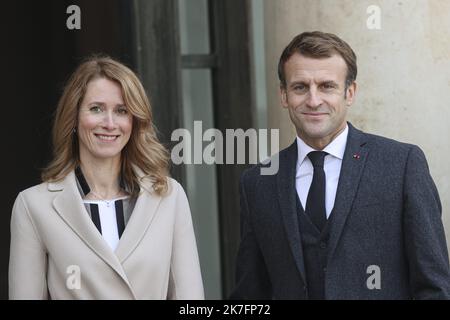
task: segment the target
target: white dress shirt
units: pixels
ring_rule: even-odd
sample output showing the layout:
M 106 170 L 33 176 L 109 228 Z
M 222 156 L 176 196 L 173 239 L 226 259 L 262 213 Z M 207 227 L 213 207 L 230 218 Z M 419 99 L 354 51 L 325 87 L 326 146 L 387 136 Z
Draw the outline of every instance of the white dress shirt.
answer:
M 328 218 L 334 206 L 337 188 L 344 154 L 348 135 L 348 127 L 347 125 L 343 132 L 338 135 L 335 139 L 322 150 L 328 153 L 325 157 L 324 162 L 324 168 L 326 179 L 326 193 L 325 198 L 326 214 Z M 297 141 L 298 155 L 296 171 L 296 190 L 302 206 L 305 211 L 308 193 L 312 182 L 314 169 L 310 160 L 307 156 L 309 152 L 318 150 L 313 149 L 297 136 Z

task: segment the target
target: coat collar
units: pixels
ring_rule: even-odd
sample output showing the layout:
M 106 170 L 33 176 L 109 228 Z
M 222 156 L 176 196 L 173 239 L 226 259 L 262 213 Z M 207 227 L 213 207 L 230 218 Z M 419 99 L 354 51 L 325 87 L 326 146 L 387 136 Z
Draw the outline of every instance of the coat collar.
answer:
M 130 285 L 122 265 L 124 261 L 128 258 L 144 236 L 155 215 L 162 198 L 153 192 L 151 179 L 145 176 L 139 168 L 133 167 L 140 181 L 141 191 L 138 197 L 132 214 L 122 235 L 117 248 L 114 253 L 103 239 L 90 218 L 85 208 L 79 191 L 77 185 L 74 171 L 72 171 L 63 179 L 57 182 L 48 182 L 48 191 L 58 193 L 53 201 L 54 208 L 58 214 L 73 231 L 78 235 L 81 240 L 103 260 L 120 275 L 131 290 Z

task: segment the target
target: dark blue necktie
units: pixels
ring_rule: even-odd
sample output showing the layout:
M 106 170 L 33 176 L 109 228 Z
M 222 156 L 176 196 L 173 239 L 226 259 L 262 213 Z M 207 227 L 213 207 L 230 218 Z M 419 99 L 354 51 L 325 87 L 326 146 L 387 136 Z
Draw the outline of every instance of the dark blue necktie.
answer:
M 322 151 L 313 151 L 308 154 L 308 156 L 312 163 L 314 168 L 314 172 L 312 182 L 308 193 L 305 212 L 309 216 L 311 220 L 318 229 L 322 230 L 327 220 L 326 215 L 325 198 L 326 182 L 324 168 L 324 159 L 327 153 Z

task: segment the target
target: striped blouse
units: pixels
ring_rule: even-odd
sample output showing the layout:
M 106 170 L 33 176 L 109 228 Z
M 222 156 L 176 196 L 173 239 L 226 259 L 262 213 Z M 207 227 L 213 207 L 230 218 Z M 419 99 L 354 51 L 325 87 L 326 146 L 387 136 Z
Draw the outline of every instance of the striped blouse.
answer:
M 113 251 L 117 248 L 118 243 L 131 216 L 136 200 L 129 196 L 125 196 L 109 200 L 82 200 L 92 221 L 97 229 Z M 84 198 L 91 190 L 79 166 L 75 171 L 77 180 L 77 184 L 81 197 Z M 123 183 L 121 183 L 121 187 L 126 190 L 127 190 Z

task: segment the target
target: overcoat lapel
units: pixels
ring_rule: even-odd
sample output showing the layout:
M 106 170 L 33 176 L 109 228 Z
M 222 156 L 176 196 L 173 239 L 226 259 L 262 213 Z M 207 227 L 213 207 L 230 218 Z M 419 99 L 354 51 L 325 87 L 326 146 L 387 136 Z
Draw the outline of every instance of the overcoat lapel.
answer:
M 53 201 L 54 208 L 58 214 L 65 222 L 79 237 L 91 249 L 103 260 L 120 275 L 127 285 L 131 288 L 126 275 L 119 260 L 98 231 L 89 216 L 85 208 L 80 194 L 77 187 L 74 172 L 72 171 L 62 181 L 54 183 L 49 183 L 48 187 L 50 191 L 59 192 Z
M 293 254 L 296 264 L 304 283 L 306 283 L 305 270 L 302 246 L 299 229 L 298 220 L 298 215 L 296 203 L 296 199 L 297 195 L 295 186 L 296 168 L 296 164 L 298 155 L 297 150 L 297 144 L 295 140 L 294 143 L 283 152 L 283 151 L 279 153 L 280 161 L 279 171 L 277 175 L 277 180 L 278 196 L 283 220 L 289 244 Z
M 333 222 L 330 232 L 330 236 L 328 258 L 328 262 L 332 258 L 354 200 L 369 152 L 367 145 L 367 136 L 362 132 L 356 129 L 348 122 L 349 132 L 340 174 L 334 207 L 332 213 Z
M 140 180 L 141 191 L 134 208 L 133 212 L 121 238 L 115 252 L 121 263 L 125 261 L 141 241 L 154 218 L 162 199 L 160 196 L 156 195 L 152 188 L 152 183 L 149 178 L 145 177 L 142 172 L 137 167 L 133 167 Z M 169 188 L 169 194 L 171 191 Z

